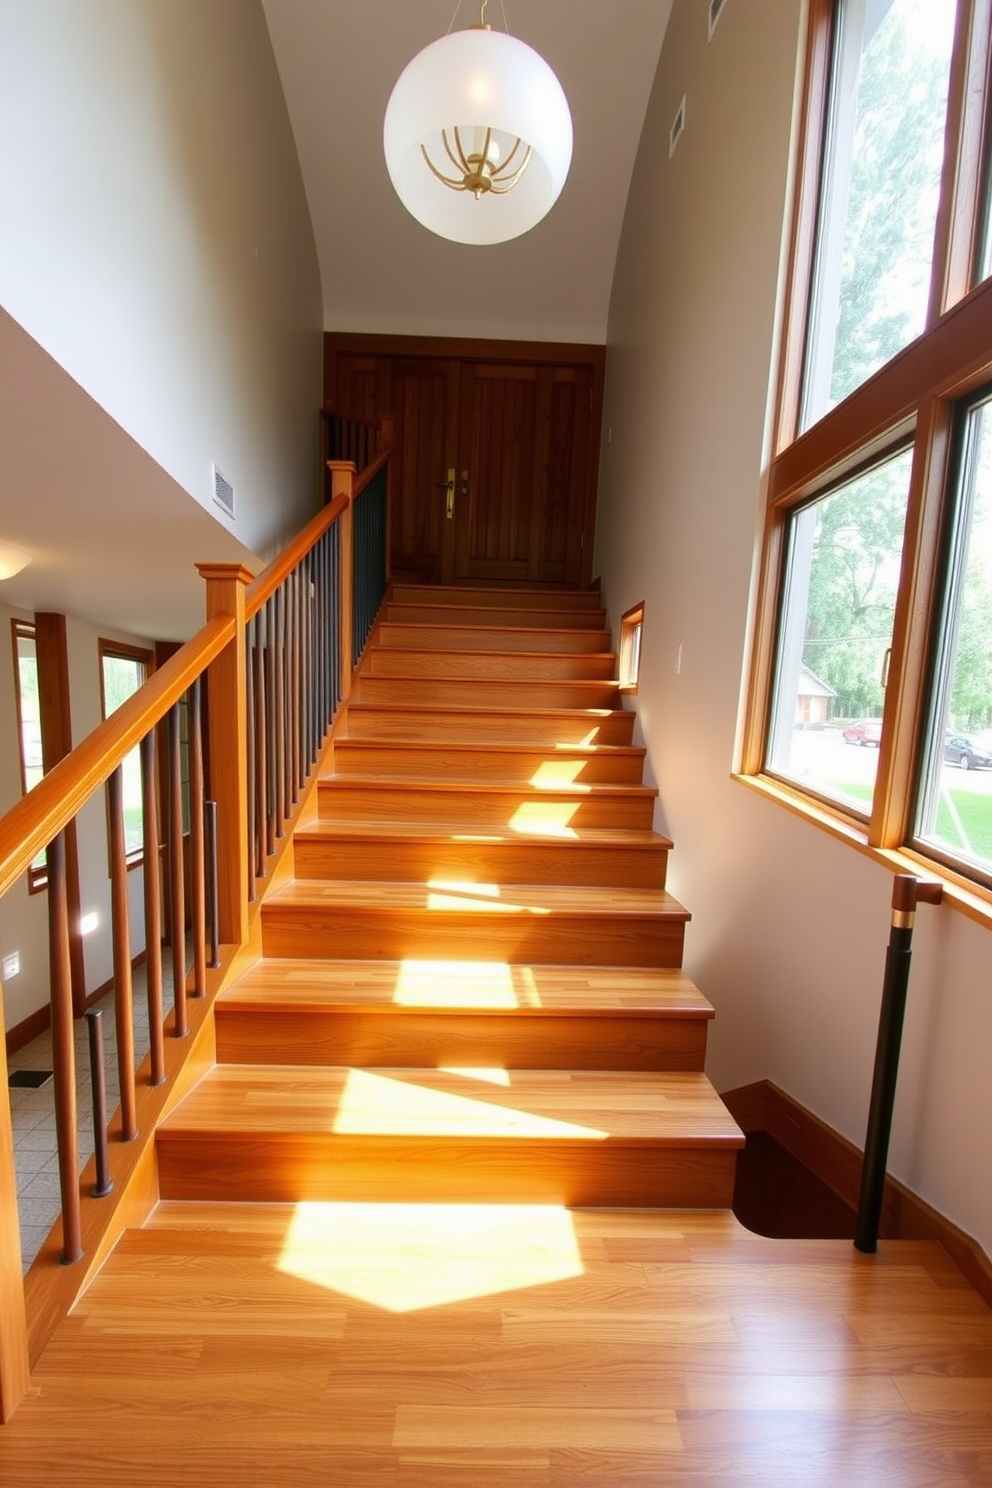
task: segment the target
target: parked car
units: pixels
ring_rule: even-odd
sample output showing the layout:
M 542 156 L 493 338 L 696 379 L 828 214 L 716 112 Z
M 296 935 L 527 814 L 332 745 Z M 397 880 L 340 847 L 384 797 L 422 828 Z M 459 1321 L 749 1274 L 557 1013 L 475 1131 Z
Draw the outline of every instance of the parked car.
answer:
M 943 749 L 943 757 L 945 761 L 958 764 L 961 769 L 984 768 L 992 768 L 992 740 L 985 736 L 969 736 L 962 734 L 953 734 L 946 737 Z
M 854 722 L 842 731 L 842 737 L 845 743 L 877 748 L 880 744 L 882 722 L 877 719 L 869 719 Z

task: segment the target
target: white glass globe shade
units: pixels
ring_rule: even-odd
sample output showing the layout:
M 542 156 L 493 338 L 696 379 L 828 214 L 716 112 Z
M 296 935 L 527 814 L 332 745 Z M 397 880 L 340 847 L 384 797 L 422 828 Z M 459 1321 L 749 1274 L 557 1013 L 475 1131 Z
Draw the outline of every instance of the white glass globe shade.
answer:
M 452 33 L 431 44 L 409 62 L 394 87 L 385 114 L 383 138 L 386 163 L 395 190 L 408 211 L 428 229 L 449 240 L 471 244 L 497 243 L 524 234 L 545 216 L 559 196 L 568 173 L 572 150 L 572 125 L 567 100 L 555 74 L 539 54 L 523 42 L 502 32 L 474 29 Z M 522 160 L 524 146 L 530 145 L 534 154 L 517 184 L 504 195 L 490 190 L 477 199 L 471 192 L 451 189 L 433 175 L 422 157 L 421 144 L 426 148 L 435 166 L 448 176 L 457 174 L 440 140 L 442 128 L 451 136 L 456 125 L 464 135 L 470 126 L 488 127 L 499 133 L 500 158 L 504 162 L 515 137 L 523 143 L 507 170 L 511 174 Z

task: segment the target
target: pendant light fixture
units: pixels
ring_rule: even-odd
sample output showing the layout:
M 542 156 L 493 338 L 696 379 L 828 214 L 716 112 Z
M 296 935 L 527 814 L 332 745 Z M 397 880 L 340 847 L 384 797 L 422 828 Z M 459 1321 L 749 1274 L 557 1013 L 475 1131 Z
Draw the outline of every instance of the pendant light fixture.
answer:
M 384 122 L 384 151 L 389 174 L 399 198 L 416 219 L 437 235 L 465 244 L 490 244 L 509 240 L 530 230 L 547 214 L 560 194 L 568 172 L 572 149 L 572 124 L 565 93 L 551 68 L 533 48 L 504 32 L 493 32 L 485 21 L 486 0 L 481 0 L 479 25 L 441 37 L 414 57 L 401 74 L 389 99 Z

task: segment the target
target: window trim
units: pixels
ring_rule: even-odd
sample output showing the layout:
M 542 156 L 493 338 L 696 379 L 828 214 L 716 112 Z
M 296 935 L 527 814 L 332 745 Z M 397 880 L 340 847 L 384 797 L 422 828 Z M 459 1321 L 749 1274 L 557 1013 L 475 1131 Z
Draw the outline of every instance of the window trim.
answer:
M 642 655 L 643 627 L 645 605 L 642 601 L 624 612 L 620 621 L 620 637 L 618 661 L 619 677 L 619 689 L 622 695 L 633 695 L 638 692 L 640 663 Z M 632 663 L 631 656 L 635 649 L 635 633 L 638 637 L 636 644 L 636 652 Z
M 939 876 L 948 887 L 948 899 L 986 924 L 992 924 L 992 891 L 909 844 L 913 826 L 920 735 L 926 714 L 932 632 L 939 604 L 942 534 L 950 493 L 955 417 L 960 402 L 992 379 L 992 278 L 967 288 L 979 265 L 984 203 L 992 170 L 992 104 L 988 82 L 992 43 L 992 0 L 958 0 L 928 322 L 923 333 L 803 433 L 797 433 L 814 257 L 836 0 L 809 0 L 790 236 L 782 300 L 782 325 L 754 621 L 743 734 L 736 778 L 896 870 Z M 914 457 L 874 798 L 868 824 L 765 771 L 764 758 L 770 722 L 787 526 L 790 512 L 910 434 Z
M 16 727 L 17 733 L 19 773 L 22 797 L 27 794 L 26 762 L 24 756 L 24 741 L 18 639 L 29 639 L 35 642 L 37 668 L 37 631 L 34 622 L 12 617 L 11 622 L 11 634 Z M 44 892 L 48 888 L 47 861 L 41 868 L 30 864 L 27 870 L 27 886 L 29 895 Z

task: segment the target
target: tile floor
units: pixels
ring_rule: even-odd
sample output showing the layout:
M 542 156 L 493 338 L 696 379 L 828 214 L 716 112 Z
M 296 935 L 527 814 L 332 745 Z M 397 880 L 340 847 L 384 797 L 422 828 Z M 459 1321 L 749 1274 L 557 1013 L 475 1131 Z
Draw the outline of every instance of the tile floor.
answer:
M 23 1270 L 28 1269 L 59 1214 L 61 1205 L 55 1130 L 54 1081 L 50 1079 L 40 1089 L 9 1088 L 13 1128 Z M 75 1025 L 77 1088 L 77 1121 L 80 1167 L 84 1166 L 94 1151 L 94 1141 L 87 1022 L 81 1018 Z M 102 1011 L 107 1111 L 112 1114 L 119 1102 L 119 1084 L 113 1010 L 113 991 L 109 992 L 94 1005 Z M 149 1048 L 146 980 L 143 967 L 135 970 L 133 981 L 135 1063 L 137 1068 Z M 51 1033 L 47 1031 L 8 1057 L 9 1075 L 19 1070 L 52 1070 Z M 171 961 L 167 950 L 163 950 L 163 993 L 166 1013 L 172 1006 Z

